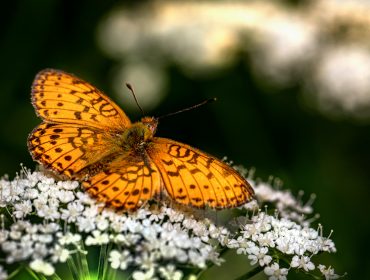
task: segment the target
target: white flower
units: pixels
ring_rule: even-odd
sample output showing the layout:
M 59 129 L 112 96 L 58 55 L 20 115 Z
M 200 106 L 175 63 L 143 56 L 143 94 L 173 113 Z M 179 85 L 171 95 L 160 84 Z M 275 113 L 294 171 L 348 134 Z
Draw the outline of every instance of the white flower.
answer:
M 16 250 L 17 246 L 17 243 L 13 241 L 6 241 L 1 244 L 1 246 L 3 251 L 7 252 L 11 252 L 15 250 Z
M 0 231 L 0 244 L 4 243 L 7 239 L 9 235 L 9 231 L 8 231 L 4 229 L 3 229 L 1 230 Z
M 184 219 L 184 214 L 180 212 L 176 211 L 175 210 L 171 208 L 167 208 L 166 210 L 166 214 L 167 214 L 170 220 L 170 221 L 175 223 L 178 222 L 182 222 Z
M 127 269 L 128 265 L 133 261 L 133 259 L 128 250 L 123 250 L 125 251 L 120 252 L 116 250 L 112 250 L 109 254 L 109 258 L 108 261 L 111 262 L 111 267 L 115 269 L 119 268 L 119 269 L 123 270 Z
M 61 219 L 66 220 L 70 223 L 71 222 L 75 222 L 77 218 L 77 217 L 81 216 L 82 211 L 84 210 L 84 206 L 80 203 L 76 202 L 72 202 L 67 205 L 67 209 L 63 209 L 61 210 L 62 214 L 61 215 Z
M 285 280 L 287 279 L 286 275 L 288 274 L 288 269 L 284 268 L 280 268 L 278 263 L 274 263 L 270 266 L 268 266 L 264 268 L 264 272 L 268 277 L 269 275 L 269 280 Z
M 22 236 L 22 232 L 20 231 L 14 230 L 14 229 L 10 231 L 9 237 L 14 240 L 17 240 L 21 238 Z
M 34 239 L 41 242 L 42 243 L 51 243 L 53 240 L 53 236 L 50 234 L 42 234 L 40 233 L 36 235 Z
M 69 250 L 66 249 L 57 244 L 53 250 L 51 258 L 54 263 L 58 262 L 62 262 L 62 263 L 66 262 L 70 255 L 70 254 Z
M 156 265 L 156 260 L 159 256 L 158 253 L 154 253 L 149 251 L 144 251 L 141 255 L 135 258 L 135 263 L 139 265 L 141 269 L 149 271 L 153 270 L 154 272 L 154 268 L 157 264 Z
M 165 214 L 163 211 L 160 211 L 156 213 L 151 213 L 150 217 L 149 218 L 150 222 L 151 221 L 157 222 L 163 219 Z
M 237 254 L 247 254 L 247 250 L 252 247 L 256 247 L 256 245 L 254 242 L 250 241 L 246 238 L 243 237 L 245 236 L 239 236 L 236 241 L 237 241 L 235 245 L 231 245 L 236 247 L 234 247 L 235 248 L 237 248 Z M 232 243 L 233 239 L 232 241 L 231 239 L 229 243 Z M 229 245 L 229 248 L 233 248 L 233 247 L 230 247 Z
M 271 248 L 275 247 L 275 240 L 276 238 L 273 232 L 268 232 L 266 233 L 257 235 L 255 240 L 258 241 L 258 242 L 260 246 L 264 246 L 271 247 Z
M 27 250 L 28 249 L 31 254 L 32 252 L 32 258 L 35 259 L 43 259 L 47 256 L 49 252 L 48 253 L 47 244 L 37 243 L 34 244 L 34 248 L 30 247 L 32 246 L 32 243 L 28 241 L 23 243 L 21 243 L 21 247 L 24 243 L 25 247 L 24 245 L 25 248 L 22 248 L 22 252 L 25 253 Z
M 4 280 L 8 279 L 8 273 L 4 270 L 3 266 L 0 265 L 0 280 Z
M 196 251 L 194 250 L 190 250 L 188 254 L 189 256 L 189 261 L 194 265 L 199 267 L 200 268 L 205 268 L 206 266 L 206 258 Z
M 160 272 L 162 277 L 167 280 L 181 280 L 183 276 L 183 273 L 180 271 L 175 269 L 177 268 L 173 265 L 170 264 L 165 267 L 159 267 L 158 271 Z
M 58 198 L 60 201 L 60 202 L 64 203 L 68 203 L 74 200 L 75 197 L 73 192 L 68 190 L 59 190 L 56 194 Z
M 294 249 L 295 245 L 290 239 L 283 236 L 280 236 L 275 240 L 276 246 L 277 244 L 276 248 L 283 253 L 290 255 L 294 253 Z
M 268 253 L 268 247 L 262 247 L 260 248 L 256 246 L 246 250 L 249 254 L 247 258 L 251 260 L 251 265 L 253 265 L 257 263 L 258 262 L 260 266 L 264 266 L 270 263 L 272 259 L 272 257 L 266 254 Z
M 85 208 L 84 212 L 83 213 L 84 216 L 88 218 L 95 218 L 97 217 L 99 213 L 99 209 L 98 205 L 92 205 L 90 206 Z
M 322 273 L 326 280 L 337 279 L 341 277 L 343 277 L 342 276 L 335 274 L 334 268 L 333 270 L 330 265 L 327 269 L 325 265 L 319 264 L 318 267 L 321 273 Z
M 323 237 L 319 238 L 321 250 L 329 252 L 336 252 L 336 248 L 334 243 L 331 239 Z
M 291 267 L 302 268 L 306 271 L 313 270 L 315 269 L 315 267 L 313 263 L 311 262 L 309 257 L 305 256 L 294 256 L 291 262 Z
M 107 229 L 109 225 L 109 222 L 108 221 L 104 216 L 100 215 L 98 216 L 97 216 L 95 220 L 97 227 L 100 231 L 103 231 Z
M 51 264 L 40 259 L 34 259 L 30 264 L 30 268 L 37 272 L 39 272 L 47 276 L 50 276 L 54 274 L 55 273 L 55 269 L 54 268 Z
M 75 244 L 75 245 L 79 243 L 81 239 L 81 235 L 79 234 L 74 234 L 70 232 L 65 233 L 67 234 L 63 234 L 60 232 L 58 232 L 57 235 L 59 238 L 59 243 L 62 245 Z
M 132 278 L 135 280 L 156 280 L 159 278 L 155 277 L 154 276 L 154 267 L 146 272 L 138 271 L 134 271 L 133 275 L 132 273 Z
M 93 218 L 88 218 L 79 216 L 78 218 L 77 216 L 77 225 L 79 229 L 79 231 L 84 232 L 90 232 L 96 228 L 96 224 Z
M 41 181 L 40 179 L 40 181 L 37 185 L 38 189 L 42 192 L 40 193 L 48 194 L 48 193 L 50 190 L 51 185 L 55 184 L 54 183 L 54 179 L 52 178 L 46 177 Z
M 321 108 L 329 112 L 338 108 L 350 113 L 356 113 L 360 109 L 370 108 L 370 53 L 368 49 L 360 45 L 341 45 L 329 48 L 323 53 L 322 57 L 317 64 L 315 73 L 316 77 L 316 83 L 318 86 L 318 100 Z
M 79 187 L 79 183 L 76 181 L 58 181 L 57 186 L 61 188 L 61 189 L 68 190 L 73 190 L 78 188 Z
M 39 196 L 39 192 L 38 189 L 34 188 L 29 188 L 25 190 L 24 197 L 26 199 L 34 199 L 38 197 Z
M 14 216 L 18 219 L 22 218 L 31 213 L 32 209 L 32 204 L 30 200 L 25 200 L 19 203 L 16 203 L 14 206 L 15 210 L 13 213 Z
M 52 222 L 45 224 L 44 225 L 44 226 L 39 229 L 41 232 L 46 233 L 53 233 L 57 232 L 60 228 L 60 225 L 56 223 Z
M 42 217 L 48 220 L 52 220 L 53 221 L 60 218 L 60 214 L 57 208 L 58 207 L 49 206 L 45 204 L 43 204 L 39 209 L 38 207 L 37 212 L 38 216 Z
M 124 231 L 125 227 L 125 219 L 122 217 L 120 217 L 116 215 L 111 217 L 110 218 L 110 227 L 114 232 L 119 233 L 123 231 Z
M 34 200 L 33 201 L 33 205 L 35 206 L 36 210 L 39 209 L 40 209 L 46 205 L 47 203 L 47 195 L 46 197 L 45 193 L 40 193 L 40 195 Z
M 307 20 L 302 17 L 297 17 L 293 15 L 289 16 L 290 17 L 276 15 L 271 17 L 266 24 L 257 27 L 258 44 L 261 51 L 256 53 L 260 55 L 253 56 L 256 68 L 260 71 L 265 71 L 268 76 L 283 84 L 289 81 L 290 76 L 289 73 L 293 72 L 294 66 L 300 63 L 303 63 L 309 59 L 314 51 L 316 46 L 316 37 L 315 26 Z
M 79 199 L 77 200 L 83 204 L 87 205 L 91 205 L 97 202 L 87 193 L 85 192 L 77 192 L 76 195 L 76 197 Z
M 98 230 L 94 230 L 92 233 L 93 237 L 92 236 L 88 236 L 85 241 L 86 246 L 97 245 L 107 244 L 109 241 L 109 235 L 106 233 L 102 233 Z
M 138 234 L 133 234 L 130 233 L 122 235 L 124 234 L 111 235 L 110 238 L 113 242 L 117 244 L 126 246 L 128 247 L 133 245 L 137 243 L 141 238 L 142 237 Z
M 130 218 L 128 218 L 125 223 L 125 225 L 130 232 L 133 233 L 141 232 L 143 228 L 142 224 L 137 221 L 134 220 Z
M 243 235 L 245 238 L 249 238 L 249 237 L 257 235 L 259 232 L 260 234 L 260 228 L 258 223 L 255 223 L 251 224 L 247 224 L 244 226 L 244 230 L 242 230 Z

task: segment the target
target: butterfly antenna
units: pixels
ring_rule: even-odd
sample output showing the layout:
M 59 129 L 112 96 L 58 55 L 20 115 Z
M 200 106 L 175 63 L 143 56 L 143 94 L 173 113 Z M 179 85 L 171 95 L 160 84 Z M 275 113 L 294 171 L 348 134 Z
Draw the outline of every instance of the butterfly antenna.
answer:
M 210 98 L 200 103 L 187 108 L 182 109 L 178 111 L 164 115 L 161 116 L 156 119 L 161 119 L 166 117 L 171 116 L 184 112 L 194 109 L 209 103 L 217 100 L 217 98 L 215 97 L 211 98 Z
M 134 91 L 133 87 L 130 83 L 126 83 L 126 87 L 129 89 L 133 96 L 135 101 L 141 112 L 144 117 L 145 115 L 145 114 L 141 106 L 140 106 L 136 97 L 136 95 Z

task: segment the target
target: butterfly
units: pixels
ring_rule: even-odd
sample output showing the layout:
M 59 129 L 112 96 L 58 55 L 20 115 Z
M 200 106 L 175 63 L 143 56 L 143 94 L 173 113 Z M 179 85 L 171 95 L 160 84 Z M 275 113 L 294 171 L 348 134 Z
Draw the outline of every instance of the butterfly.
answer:
M 217 209 L 237 207 L 251 200 L 254 196 L 254 191 L 248 182 L 235 170 L 221 160 L 188 145 L 169 139 L 154 136 L 159 120 L 154 117 L 145 117 L 133 124 L 123 111 L 107 96 L 97 88 L 73 75 L 59 70 L 46 69 L 38 73 L 32 85 L 32 103 L 38 116 L 44 121 L 31 132 L 28 138 L 28 148 L 34 160 L 43 166 L 69 179 L 79 180 L 84 188 L 91 196 L 113 208 L 126 211 L 134 210 L 142 206 L 145 202 L 154 198 L 160 198 L 163 194 L 180 204 L 201 208 L 207 207 Z

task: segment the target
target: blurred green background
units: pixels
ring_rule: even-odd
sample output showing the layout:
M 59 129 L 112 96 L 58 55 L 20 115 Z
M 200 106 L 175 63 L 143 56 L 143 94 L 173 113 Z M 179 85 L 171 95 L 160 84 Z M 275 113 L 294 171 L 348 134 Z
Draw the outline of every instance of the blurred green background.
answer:
M 27 150 L 26 140 L 29 133 L 41 121 L 36 116 L 30 101 L 30 87 L 36 73 L 45 68 L 54 68 L 73 73 L 102 89 L 118 103 L 134 121 L 140 118 L 139 110 L 127 100 L 132 98 L 123 83 L 128 81 L 132 83 L 147 114 L 157 116 L 189 106 L 211 97 L 217 97 L 218 101 L 193 111 L 165 119 L 159 124 L 158 135 L 187 143 L 220 157 L 226 156 L 247 168 L 256 167 L 256 176 L 267 181 L 269 174 L 282 179 L 286 188 L 297 194 L 300 189 L 305 191 L 304 201 L 313 193 L 318 195 L 313 207 L 318 214 L 326 235 L 333 229 L 332 237 L 338 249 L 336 254 L 322 256 L 322 262 L 333 266 L 339 274 L 347 272 L 350 279 L 370 279 L 369 236 L 370 231 L 369 206 L 370 113 L 368 104 L 370 99 L 370 66 L 368 38 L 368 23 L 361 2 L 346 12 L 346 1 L 327 1 L 325 5 L 320 1 L 276 1 L 238 2 L 234 5 L 226 2 L 178 2 L 160 2 L 113 1 L 20 0 L 8 1 L 2 9 L 0 54 L 2 63 L 0 79 L 0 117 L 2 124 L 0 131 L 0 173 L 13 177 L 22 163 L 31 168 L 36 167 Z M 297 277 L 292 272 L 290 279 Z

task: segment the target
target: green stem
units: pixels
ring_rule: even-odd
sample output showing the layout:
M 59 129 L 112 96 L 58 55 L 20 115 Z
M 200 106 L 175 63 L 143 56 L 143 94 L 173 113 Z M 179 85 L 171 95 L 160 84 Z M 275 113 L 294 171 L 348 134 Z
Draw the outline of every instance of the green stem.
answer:
M 39 280 L 41 280 L 39 278 L 33 270 L 26 266 L 26 269 L 27 271 L 34 279 Z
M 235 280 L 242 280 L 249 279 L 254 276 L 260 272 L 264 269 L 262 266 L 258 266 L 256 267 L 250 271 L 241 276 L 234 279 Z
M 115 279 L 116 279 L 116 276 L 117 270 L 110 267 L 108 267 L 108 271 L 107 275 L 108 275 L 106 279 L 110 280 Z
M 37 273 L 36 273 L 31 269 L 28 267 L 26 267 L 27 272 L 35 279 L 38 280 L 47 280 L 47 279 L 44 275 Z
M 98 271 L 97 275 L 98 279 L 105 279 L 106 273 L 107 254 L 107 246 L 108 245 L 105 244 L 101 245 L 99 257 L 98 270 Z
M 61 280 L 61 279 L 55 272 L 54 274 L 51 278 L 53 279 L 51 280 Z
M 78 280 L 79 278 L 78 271 L 76 265 L 72 256 L 71 256 L 67 259 L 67 263 L 70 271 L 74 280 Z
M 115 279 L 115 275 L 117 271 L 116 269 L 112 269 L 109 263 L 108 258 L 108 254 L 112 249 L 112 245 L 113 244 L 109 243 L 106 249 L 106 256 L 104 262 L 104 272 L 105 270 L 104 276 L 106 276 L 108 272 L 107 280 L 113 279 Z M 113 276 L 111 276 L 109 275 L 113 273 Z M 113 277 L 114 275 L 114 278 Z
M 9 274 L 7 279 L 10 279 L 17 275 L 20 271 L 22 268 L 23 270 L 23 266 L 19 266 L 16 270 L 14 270 L 10 275 Z
M 85 253 L 79 252 L 79 254 L 78 255 L 81 261 L 81 269 L 84 276 L 84 279 L 88 280 L 91 279 L 90 276 L 90 272 L 89 270 L 87 258 Z M 82 241 L 81 243 L 81 248 L 84 252 L 85 250 L 84 245 Z

